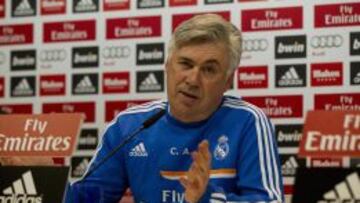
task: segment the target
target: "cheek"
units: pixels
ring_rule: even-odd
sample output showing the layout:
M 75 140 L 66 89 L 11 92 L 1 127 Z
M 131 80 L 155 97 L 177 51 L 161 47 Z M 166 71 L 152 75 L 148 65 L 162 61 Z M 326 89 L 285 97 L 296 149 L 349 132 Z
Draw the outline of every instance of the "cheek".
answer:
M 205 91 L 204 91 L 207 97 L 214 99 L 217 99 L 222 97 L 226 89 L 225 85 L 222 83 L 213 83 L 215 84 L 210 84 L 204 85 Z

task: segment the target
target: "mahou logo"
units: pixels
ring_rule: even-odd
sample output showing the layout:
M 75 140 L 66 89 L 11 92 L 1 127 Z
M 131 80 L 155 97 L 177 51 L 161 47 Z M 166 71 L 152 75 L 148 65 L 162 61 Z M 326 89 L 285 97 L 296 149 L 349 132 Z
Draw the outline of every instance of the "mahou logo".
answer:
M 1 104 L 0 107 L 0 114 L 32 114 L 32 104 Z
M 338 63 L 327 63 L 311 64 L 311 86 L 338 86 L 342 85 L 343 81 L 343 72 L 342 63 L 340 62 Z
M 40 76 L 40 96 L 46 96 L 61 95 L 65 95 L 65 75 L 42 75 L 44 76 Z
M 69 103 L 43 103 L 42 108 L 42 112 L 45 113 L 83 113 L 85 116 L 85 122 L 94 122 L 95 120 L 95 102 L 71 102 Z
M 190 13 L 186 14 L 176 14 L 172 16 L 172 31 L 174 31 L 176 27 L 184 21 L 185 21 L 191 18 L 196 15 L 204 14 L 206 13 Z M 230 12 L 228 11 L 218 11 L 216 12 L 211 12 L 213 13 L 221 16 L 225 19 L 229 21 L 230 21 Z
M 66 10 L 66 0 L 41 0 L 41 15 L 61 14 L 65 14 Z
M 11 0 L 12 4 L 11 9 L 12 7 L 12 11 L 11 13 L 12 17 L 33 16 L 37 15 L 36 14 L 36 7 L 37 0 Z
M 126 109 L 143 103 L 149 102 L 151 100 L 127 100 L 125 101 L 106 101 L 105 106 L 105 112 L 106 110 L 105 117 L 105 121 L 108 122 L 109 122 L 116 117 L 117 114 Z
M 277 8 L 242 10 L 241 14 L 242 24 L 241 22 L 242 31 L 245 32 L 257 31 L 274 30 L 298 29 L 303 28 L 303 7 L 287 7 L 285 8 Z
M 33 24 L 19 24 L 15 25 L 6 25 L 0 26 L 0 46 L 3 45 L 7 45 L 26 44 L 32 44 L 33 42 Z
M 103 89 L 103 93 L 129 93 L 130 83 L 130 77 L 129 72 L 115 72 L 111 73 L 103 73 L 103 83 L 102 87 Z
M 314 100 L 314 105 L 315 103 L 314 109 L 317 110 L 339 111 L 350 110 L 355 110 L 359 111 L 360 109 L 360 93 L 346 93 L 344 94 L 316 94 Z
M 310 158 L 310 167 L 343 167 L 342 160 L 342 158 Z
M 257 88 L 267 88 L 268 86 L 268 67 L 266 66 L 251 66 L 249 67 L 240 67 L 238 70 L 238 89 Z
M 350 26 L 356 26 L 360 25 L 360 3 L 347 3 L 343 4 L 335 4 L 319 5 L 315 6 L 315 15 L 314 22 L 315 28 L 329 27 Z
M 5 16 L 5 7 L 6 9 L 5 4 L 5 0 L 0 0 L 0 18 L 4 18 Z
M 306 35 L 298 35 L 296 36 L 287 36 L 275 37 L 275 57 L 276 59 L 295 58 L 305 58 L 306 56 Z
M 244 97 L 244 100 L 254 104 L 255 105 L 261 108 L 265 113 L 267 115 L 272 118 L 301 118 L 303 115 L 303 99 L 302 95 L 289 95 L 287 96 L 272 96 L 250 97 Z
M 95 40 L 96 38 L 96 21 L 94 20 L 80 20 L 76 21 L 58 22 L 44 23 L 43 26 L 43 43 L 61 42 L 78 41 L 82 41 Z
M 169 5 L 170 7 L 177 6 L 184 6 L 195 5 L 197 4 L 197 0 L 171 0 L 169 1 Z
M 133 38 L 153 37 L 157 37 L 161 36 L 161 16 L 149 16 L 145 17 L 140 17 L 124 18 L 106 19 L 106 38 L 109 39 Z
M 130 0 L 103 0 L 103 7 L 104 11 L 108 11 L 121 10 L 126 10 L 130 9 Z
M 4 91 L 5 93 L 4 88 L 5 90 L 4 85 L 4 78 L 2 77 L 0 77 L 0 97 L 4 97 Z

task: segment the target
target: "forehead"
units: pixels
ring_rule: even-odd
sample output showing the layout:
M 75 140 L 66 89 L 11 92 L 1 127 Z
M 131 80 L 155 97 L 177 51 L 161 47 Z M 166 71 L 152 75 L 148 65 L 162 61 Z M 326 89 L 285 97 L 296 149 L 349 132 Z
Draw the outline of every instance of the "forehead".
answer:
M 225 44 L 223 43 L 202 43 L 198 44 L 191 44 L 183 46 L 173 51 L 173 55 L 176 59 L 183 58 L 201 63 L 209 61 L 216 61 L 220 63 L 225 63 L 228 59 L 228 51 Z

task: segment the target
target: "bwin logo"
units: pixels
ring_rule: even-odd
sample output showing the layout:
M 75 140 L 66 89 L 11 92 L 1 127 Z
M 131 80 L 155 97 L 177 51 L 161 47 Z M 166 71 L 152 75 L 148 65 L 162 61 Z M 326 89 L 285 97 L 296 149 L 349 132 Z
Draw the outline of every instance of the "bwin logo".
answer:
M 358 174 L 355 172 L 347 176 L 345 180 L 335 185 L 333 189 L 327 192 L 323 195 L 323 200 L 318 201 L 317 203 L 347 203 L 356 203 L 360 202 L 360 189 L 359 191 L 360 185 L 360 180 Z
M 28 171 L 24 173 L 20 179 L 16 180 L 11 184 L 13 185 L 6 188 L 2 191 L 2 195 L 0 195 L 0 202 L 3 203 L 18 203 L 22 202 L 27 203 L 41 203 L 43 202 L 42 197 L 44 195 L 41 195 L 37 194 L 37 191 L 34 182 L 33 176 L 31 172 L 32 171 Z
M 305 49 L 305 45 L 298 43 L 300 42 L 295 41 L 295 43 L 291 45 L 287 45 L 280 42 L 278 47 L 277 52 L 281 54 L 284 53 L 300 53 L 304 51 Z
M 290 58 L 302 58 L 306 57 L 306 35 L 300 35 L 296 36 L 286 36 L 276 37 L 275 40 L 275 58 L 277 59 Z
M 355 33 L 350 33 L 350 55 L 360 55 L 360 32 L 353 32 Z

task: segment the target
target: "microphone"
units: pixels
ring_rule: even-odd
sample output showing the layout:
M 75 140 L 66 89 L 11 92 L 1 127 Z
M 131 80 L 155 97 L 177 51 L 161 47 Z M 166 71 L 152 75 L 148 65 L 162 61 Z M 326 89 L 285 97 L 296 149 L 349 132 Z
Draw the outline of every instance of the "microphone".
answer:
M 81 180 L 80 182 L 84 180 L 89 176 L 95 171 L 110 158 L 119 150 L 135 137 L 138 134 L 143 130 L 151 126 L 157 121 L 164 115 L 166 111 L 165 109 L 161 109 L 161 110 L 143 122 L 142 125 L 131 133 L 111 151 L 102 159 L 97 164 L 90 168 L 89 169 L 88 171 Z

